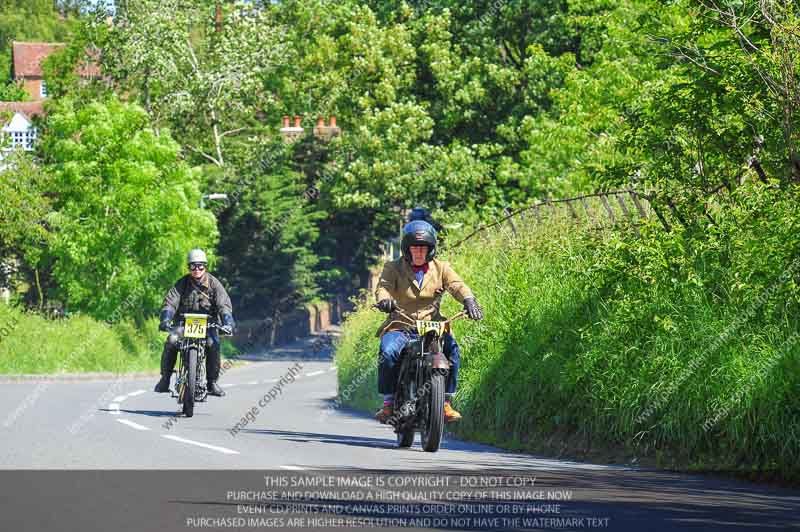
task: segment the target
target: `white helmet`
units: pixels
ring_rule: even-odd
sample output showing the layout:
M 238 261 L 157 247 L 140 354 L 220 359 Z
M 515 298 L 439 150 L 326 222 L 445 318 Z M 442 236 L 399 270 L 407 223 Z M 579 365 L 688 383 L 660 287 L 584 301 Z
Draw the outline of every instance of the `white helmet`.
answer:
M 188 264 L 196 263 L 200 263 L 207 264 L 207 258 L 205 253 L 202 249 L 196 248 L 189 251 L 187 259 Z

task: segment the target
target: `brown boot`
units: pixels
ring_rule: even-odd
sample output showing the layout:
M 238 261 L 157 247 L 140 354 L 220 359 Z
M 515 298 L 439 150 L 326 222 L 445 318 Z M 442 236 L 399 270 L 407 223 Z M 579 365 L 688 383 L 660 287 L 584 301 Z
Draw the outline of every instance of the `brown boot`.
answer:
M 394 413 L 393 404 L 384 404 L 383 408 L 378 410 L 375 414 L 375 418 L 382 424 L 386 424 L 391 417 L 392 417 Z
M 460 413 L 452 407 L 448 400 L 444 405 L 444 416 L 446 424 L 447 423 L 460 421 L 462 417 Z

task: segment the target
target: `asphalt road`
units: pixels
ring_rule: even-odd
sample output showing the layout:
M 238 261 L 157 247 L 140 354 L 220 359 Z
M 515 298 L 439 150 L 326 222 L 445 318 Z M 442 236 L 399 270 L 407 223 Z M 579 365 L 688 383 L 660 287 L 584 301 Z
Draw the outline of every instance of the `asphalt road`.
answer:
M 0 530 L 90 529 L 141 530 L 232 529 L 236 523 L 219 519 L 264 517 L 279 504 L 298 501 L 298 492 L 276 491 L 266 500 L 236 494 L 296 484 L 298 478 L 362 477 L 361 489 L 378 495 L 378 508 L 354 507 L 352 493 L 303 493 L 329 506 L 321 515 L 362 518 L 365 526 L 447 529 L 624 530 L 780 530 L 800 528 L 800 492 L 748 483 L 614 466 L 585 464 L 520 454 L 446 437 L 438 454 L 424 453 L 417 440 L 411 449 L 397 450 L 393 431 L 363 413 L 336 407 L 336 368 L 326 353 L 313 354 L 305 342 L 228 371 L 221 380 L 228 396 L 197 404 L 191 420 L 175 415 L 179 405 L 166 394 L 153 394 L 154 378 L 8 382 L 0 385 Z M 397 492 L 420 487 L 419 478 L 446 481 L 445 490 L 431 491 L 431 480 L 416 499 L 402 499 L 385 483 L 388 478 Z M 96 514 L 73 511 L 84 504 L 95 508 L 98 497 L 127 501 L 125 505 L 103 504 L 107 517 L 98 522 Z M 325 529 L 356 524 L 352 521 L 306 522 L 297 529 Z M 239 530 L 290 528 L 286 522 L 246 522 Z M 143 511 L 154 519 L 152 527 L 132 518 Z M 426 515 L 429 521 L 391 521 Z M 330 509 L 336 504 L 352 507 L 337 512 Z M 195 488 L 189 494 L 180 488 L 189 483 Z M 523 522 L 512 517 L 539 518 Z M 407 505 L 393 508 L 396 501 Z

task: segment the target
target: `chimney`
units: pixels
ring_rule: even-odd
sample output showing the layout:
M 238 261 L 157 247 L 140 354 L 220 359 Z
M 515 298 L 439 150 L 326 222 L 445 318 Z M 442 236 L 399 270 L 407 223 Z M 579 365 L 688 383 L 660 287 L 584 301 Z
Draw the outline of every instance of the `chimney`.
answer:
M 283 137 L 285 142 L 292 142 L 300 138 L 304 134 L 304 130 L 301 125 L 302 116 L 298 115 L 294 115 L 294 126 L 290 125 L 290 121 L 292 117 L 288 115 L 284 115 L 282 118 L 282 125 L 280 132 Z
M 317 123 L 313 131 L 314 135 L 321 140 L 329 141 L 334 137 L 339 136 L 341 131 L 339 127 L 336 126 L 336 119 L 335 115 L 330 115 L 330 121 L 329 125 L 325 125 L 325 118 L 321 116 L 317 118 Z

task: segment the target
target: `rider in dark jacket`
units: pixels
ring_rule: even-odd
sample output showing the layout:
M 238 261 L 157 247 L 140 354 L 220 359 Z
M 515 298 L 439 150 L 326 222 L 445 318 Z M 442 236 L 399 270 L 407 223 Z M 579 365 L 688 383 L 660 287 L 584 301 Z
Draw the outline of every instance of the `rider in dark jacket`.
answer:
M 204 313 L 209 315 L 211 322 L 221 323 L 221 329 L 230 335 L 234 326 L 231 301 L 225 289 L 219 281 L 207 271 L 207 256 L 201 249 L 194 249 L 188 253 L 188 264 L 190 273 L 178 280 L 165 297 L 160 316 L 160 330 L 170 332 L 165 342 L 161 360 L 161 377 L 154 390 L 160 393 L 169 391 L 170 380 L 177 358 L 179 336 L 170 328 L 173 318 L 184 313 Z M 219 337 L 216 328 L 208 329 L 206 365 L 207 388 L 210 395 L 224 396 L 225 392 L 217 385 L 220 369 Z

